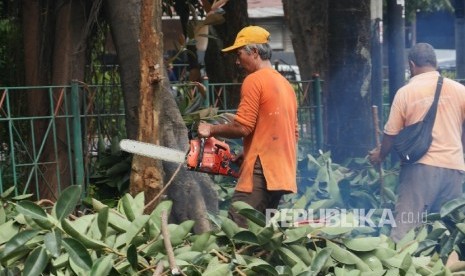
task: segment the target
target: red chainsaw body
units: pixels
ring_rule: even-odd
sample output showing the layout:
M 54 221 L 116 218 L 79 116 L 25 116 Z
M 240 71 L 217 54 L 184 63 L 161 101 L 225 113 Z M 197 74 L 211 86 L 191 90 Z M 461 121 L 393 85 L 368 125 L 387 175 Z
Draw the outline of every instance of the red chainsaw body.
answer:
M 195 138 L 190 140 L 190 148 L 186 158 L 186 163 L 189 170 L 221 175 L 236 177 L 238 177 L 238 173 L 234 170 L 231 167 L 234 156 L 231 152 L 228 144 L 213 137 L 207 138 Z

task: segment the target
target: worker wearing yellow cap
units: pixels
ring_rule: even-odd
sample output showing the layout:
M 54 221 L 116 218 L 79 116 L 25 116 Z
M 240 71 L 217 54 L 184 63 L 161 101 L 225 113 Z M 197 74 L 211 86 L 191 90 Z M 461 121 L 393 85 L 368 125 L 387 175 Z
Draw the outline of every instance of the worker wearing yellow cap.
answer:
M 203 123 L 199 124 L 198 131 L 200 137 L 218 136 L 228 138 L 243 138 L 244 148 L 240 174 L 232 200 L 245 202 L 261 212 L 266 213 L 266 209 L 277 209 L 282 196 L 287 193 L 293 193 L 297 192 L 296 179 L 296 146 L 298 137 L 297 124 L 297 103 L 295 93 L 287 79 L 274 69 L 271 63 L 272 50 L 269 44 L 269 32 L 258 26 L 249 26 L 244 28 L 239 32 L 233 45 L 222 50 L 224 52 L 232 52 L 236 54 L 236 64 L 244 69 L 247 74 L 241 86 L 241 97 L 238 109 L 233 122 L 229 124 L 214 125 Z M 247 227 L 247 220 L 230 208 L 229 215 L 239 226 Z

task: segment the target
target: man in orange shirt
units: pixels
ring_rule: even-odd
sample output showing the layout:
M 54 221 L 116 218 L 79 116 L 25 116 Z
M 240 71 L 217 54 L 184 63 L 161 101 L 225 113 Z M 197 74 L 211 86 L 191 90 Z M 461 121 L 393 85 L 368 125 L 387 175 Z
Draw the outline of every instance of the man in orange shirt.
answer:
M 294 90 L 288 81 L 278 72 L 273 68 L 270 60 L 272 52 L 269 42 L 269 32 L 259 26 L 250 26 L 244 28 L 239 32 L 233 45 L 222 50 L 224 52 L 235 51 L 237 56 L 236 63 L 244 69 L 247 75 L 243 82 L 241 89 L 241 97 L 238 109 L 233 122 L 229 124 L 214 125 L 203 123 L 199 124 L 198 131 L 200 137 L 218 136 L 228 138 L 243 138 L 244 146 L 243 161 L 241 165 L 240 174 L 232 201 L 244 201 L 256 209 L 264 213 L 266 209 L 276 209 L 283 195 L 287 193 L 295 193 L 297 189 L 296 181 L 297 143 L 298 136 L 297 125 L 297 102 Z M 246 227 L 248 222 L 230 207 L 229 215 L 239 226 Z
M 445 77 L 438 104 L 436 117 L 432 132 L 433 140 L 428 152 L 414 164 L 401 164 L 401 170 L 399 178 L 398 197 L 395 209 L 396 226 L 391 229 L 391 236 L 396 243 L 410 230 L 424 221 L 423 216 L 429 212 L 439 212 L 442 204 L 462 195 L 462 185 L 464 178 L 465 167 L 463 149 L 463 125 L 465 121 L 465 87 L 459 83 Z M 392 104 L 388 120 L 384 128 L 384 134 L 381 147 L 369 152 L 369 160 L 378 166 L 391 150 L 395 136 L 405 127 L 422 120 L 432 104 L 439 75 L 437 71 L 437 61 L 433 47 L 426 43 L 417 43 L 409 52 L 408 60 L 412 77 L 408 83 L 397 91 Z

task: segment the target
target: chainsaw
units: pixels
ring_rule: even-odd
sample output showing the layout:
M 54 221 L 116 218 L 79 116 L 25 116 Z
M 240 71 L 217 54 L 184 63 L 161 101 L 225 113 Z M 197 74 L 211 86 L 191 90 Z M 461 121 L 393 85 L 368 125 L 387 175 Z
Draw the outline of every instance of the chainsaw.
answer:
M 179 163 L 185 163 L 188 170 L 202 172 L 217 175 L 222 175 L 234 177 L 238 178 L 238 174 L 236 170 L 232 168 L 234 156 L 231 152 L 230 148 L 228 144 L 213 137 L 207 138 L 193 138 L 189 140 L 190 149 L 186 152 L 149 143 L 126 139 L 122 139 L 119 145 L 122 150 L 131 153 L 165 161 Z

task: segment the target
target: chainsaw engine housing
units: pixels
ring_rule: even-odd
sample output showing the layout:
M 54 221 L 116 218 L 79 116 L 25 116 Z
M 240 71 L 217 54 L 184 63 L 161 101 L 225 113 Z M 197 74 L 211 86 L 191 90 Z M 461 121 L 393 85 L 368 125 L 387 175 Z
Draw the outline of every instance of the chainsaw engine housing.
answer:
M 238 173 L 234 170 L 231 167 L 234 156 L 231 152 L 228 144 L 213 137 L 207 138 L 195 138 L 190 140 L 190 149 L 187 155 L 186 160 L 187 168 L 191 170 L 214 174 L 236 177 L 238 177 Z

